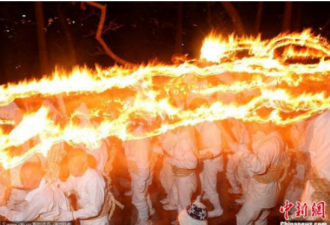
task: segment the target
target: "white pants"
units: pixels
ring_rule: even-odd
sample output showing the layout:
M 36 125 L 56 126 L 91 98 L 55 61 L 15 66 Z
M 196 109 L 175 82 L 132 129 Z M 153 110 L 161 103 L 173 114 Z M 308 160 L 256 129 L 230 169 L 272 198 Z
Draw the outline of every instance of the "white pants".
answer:
M 240 185 L 237 179 L 237 169 L 239 161 L 239 160 L 238 156 L 234 153 L 235 154 L 228 154 L 228 161 L 226 171 L 226 176 L 232 188 L 236 189 L 239 188 L 239 184 Z
M 94 224 L 101 225 L 108 225 L 110 224 L 108 218 L 108 214 L 100 218 L 89 220 L 82 220 L 80 221 L 80 225 L 96 225 Z
M 250 179 L 247 173 L 247 170 L 243 165 L 240 158 L 239 159 L 237 169 L 237 180 L 239 184 L 241 184 L 242 189 L 243 197 L 247 197 L 246 196 L 248 189 Z
M 260 207 L 257 202 L 254 202 L 247 200 L 243 205 L 242 207 L 236 216 L 237 221 L 237 225 L 252 225 L 253 223 L 256 225 L 266 225 L 267 223 L 267 216 L 269 215 L 270 211 L 269 209 L 265 209 Z
M 174 182 L 178 192 L 178 212 L 179 212 L 184 209 L 189 205 L 191 204 L 191 200 L 192 194 L 196 191 L 197 185 L 196 175 L 197 174 L 193 173 L 188 176 L 184 177 L 180 177 L 174 176 Z
M 172 203 L 177 204 L 178 200 L 178 194 L 176 185 L 174 185 L 174 178 L 172 170 L 172 166 L 170 163 L 170 158 L 165 156 L 163 159 L 163 166 L 161 171 L 160 172 L 160 179 L 161 183 L 164 188 L 167 195 L 167 197 L 170 201 Z
M 149 183 L 148 185 L 148 180 L 145 181 L 139 177 L 140 176 L 131 172 L 130 171 L 132 182 L 131 180 L 132 192 L 132 204 L 137 208 L 138 214 L 138 218 L 141 220 L 148 220 L 149 216 L 149 207 L 147 201 L 148 189 Z
M 216 195 L 217 197 L 217 176 L 218 172 L 222 171 L 223 167 L 224 166 L 220 163 L 222 162 L 222 157 L 217 157 L 216 159 L 210 160 L 204 160 L 203 166 L 203 170 L 200 174 L 200 177 L 202 188 L 208 198 L 211 198 Z

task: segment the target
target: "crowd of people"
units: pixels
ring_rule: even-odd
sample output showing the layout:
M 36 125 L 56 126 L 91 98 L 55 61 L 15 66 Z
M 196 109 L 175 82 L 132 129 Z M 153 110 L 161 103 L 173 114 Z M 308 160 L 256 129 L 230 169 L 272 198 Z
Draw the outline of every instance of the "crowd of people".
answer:
M 159 178 L 167 197 L 160 200 L 164 210 L 177 210 L 177 219 L 172 224 L 188 225 L 207 224 L 208 219 L 222 216 L 224 213 L 218 191 L 218 173 L 223 171 L 231 187 L 228 192 L 238 197 L 235 202 L 241 206 L 236 218 L 237 225 L 250 224 L 267 224 L 267 217 L 279 201 L 288 200 L 292 202 L 300 201 L 310 203 L 329 200 L 330 166 L 330 132 L 326 132 L 330 124 L 330 110 L 310 118 L 284 127 L 278 127 L 271 123 L 244 122 L 230 118 L 222 121 L 204 121 L 193 125 L 181 126 L 154 137 L 147 137 L 142 139 L 122 141 L 116 138 L 103 139 L 101 145 L 94 150 L 82 145 L 71 146 L 66 143 L 59 143 L 51 148 L 63 152 L 63 156 L 58 163 L 59 170 L 57 176 L 49 177 L 46 173 L 50 163 L 44 155 L 37 153 L 19 166 L 6 170 L 2 168 L 0 183 L 1 187 L 0 214 L 3 218 L 12 221 L 79 221 L 83 225 L 95 224 L 102 225 L 109 224 L 109 198 L 111 191 L 107 177 L 111 177 L 111 169 L 116 157 L 116 152 L 123 150 L 125 154 L 127 167 L 130 175 L 131 189 L 127 194 L 138 211 L 136 225 L 152 225 L 151 216 L 157 213 L 150 197 L 149 188 L 153 183 L 154 173 L 159 173 Z M 22 118 L 22 110 L 13 102 L 0 110 L 1 119 L 14 120 L 17 124 Z M 134 118 L 129 124 L 129 132 L 136 135 L 143 134 L 152 124 L 142 118 Z M 87 106 L 83 103 L 77 109 L 76 121 L 82 126 L 97 126 L 98 124 L 90 119 Z M 48 100 L 42 104 L 49 108 L 55 121 L 61 114 L 60 110 Z M 192 110 L 207 103 L 206 99 L 196 98 L 185 104 Z M 17 152 L 23 152 L 31 147 L 28 142 L 26 146 L 21 146 Z M 284 200 L 280 198 L 281 186 L 286 187 Z M 157 162 L 162 164 L 160 172 L 154 169 Z M 212 206 L 207 208 L 202 202 L 208 199 Z M 200 194 L 193 200 L 200 182 Z M 323 181 L 321 186 L 319 180 Z

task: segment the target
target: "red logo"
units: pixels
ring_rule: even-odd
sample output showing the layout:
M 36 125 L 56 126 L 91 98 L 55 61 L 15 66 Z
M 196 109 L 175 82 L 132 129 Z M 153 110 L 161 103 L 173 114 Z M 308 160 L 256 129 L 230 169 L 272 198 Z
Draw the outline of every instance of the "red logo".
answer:
M 287 221 L 289 218 L 288 214 L 289 210 L 293 207 L 293 203 L 292 203 L 287 200 L 285 201 L 285 205 L 281 207 L 280 206 L 280 211 L 281 213 L 285 213 L 284 216 L 284 217 Z
M 311 212 L 311 217 L 316 218 L 316 217 L 320 217 L 323 219 L 325 219 L 326 218 L 325 213 L 325 203 L 326 202 L 322 201 L 318 203 L 315 203 L 315 201 L 311 207 L 310 206 Z M 297 217 L 301 217 L 306 218 L 309 216 L 308 214 L 309 210 L 308 212 L 309 207 L 306 203 L 302 203 L 298 201 L 297 200 L 295 206 L 296 210 L 294 216 Z M 293 206 L 294 204 L 287 200 L 286 200 L 284 206 L 281 206 L 279 211 L 282 213 L 284 213 L 284 218 L 287 220 L 289 220 L 289 211 Z
M 321 201 L 322 202 L 316 203 L 314 202 L 312 206 L 312 217 L 321 217 L 323 220 L 325 217 L 325 202 Z

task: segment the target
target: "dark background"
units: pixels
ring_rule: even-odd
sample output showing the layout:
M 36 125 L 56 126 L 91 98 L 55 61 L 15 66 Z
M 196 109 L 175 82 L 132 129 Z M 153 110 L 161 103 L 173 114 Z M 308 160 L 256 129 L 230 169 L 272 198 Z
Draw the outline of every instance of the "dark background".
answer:
M 75 65 L 86 65 L 93 68 L 97 64 L 104 66 L 114 65 L 115 61 L 101 51 L 95 36 L 99 20 L 99 10 L 87 4 L 85 11 L 81 7 L 80 2 L 42 2 L 44 29 L 46 44 L 47 67 L 42 68 L 39 57 L 35 2 L 0 2 L 0 28 L 1 32 L 0 41 L 0 84 L 25 79 L 38 78 L 45 74 L 50 74 L 56 66 L 70 69 Z M 198 58 L 203 39 L 212 29 L 225 35 L 229 34 L 237 30 L 230 15 L 225 9 L 222 2 L 101 2 L 107 5 L 106 25 L 111 24 L 110 29 L 104 32 L 103 38 L 111 49 L 120 57 L 132 63 L 145 63 L 156 59 L 161 62 L 170 63 L 172 55 L 176 53 L 187 53 L 189 58 Z M 245 34 L 254 36 L 260 32 L 263 38 L 272 38 L 284 30 L 301 31 L 305 28 L 312 28 L 314 32 L 329 38 L 330 34 L 330 3 L 324 2 L 292 2 L 292 10 L 287 10 L 289 17 L 285 19 L 285 13 L 289 3 L 283 2 L 262 2 L 262 10 L 260 28 L 256 28 L 257 13 L 261 3 L 257 2 L 232 2 L 231 4 L 237 11 L 244 26 Z M 182 25 L 178 26 L 180 20 Z

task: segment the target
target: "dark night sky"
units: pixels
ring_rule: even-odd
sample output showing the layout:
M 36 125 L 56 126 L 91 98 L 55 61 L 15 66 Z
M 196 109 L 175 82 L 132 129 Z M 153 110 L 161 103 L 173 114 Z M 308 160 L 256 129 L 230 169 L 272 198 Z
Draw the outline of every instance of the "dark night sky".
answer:
M 156 58 L 160 61 L 169 63 L 175 51 L 175 44 L 178 2 L 102 2 L 107 5 L 107 16 L 106 23 L 112 22 L 113 24 L 120 25 L 118 29 L 107 31 L 103 37 L 116 54 L 129 61 L 136 63 L 145 63 Z M 76 64 L 93 67 L 96 63 L 105 66 L 112 66 L 115 62 L 106 55 L 95 54 L 99 45 L 91 33 L 96 31 L 99 18 L 95 15 L 85 18 L 92 13 L 92 7 L 88 6 L 84 12 L 80 7 L 80 2 L 75 3 L 69 2 L 44 2 L 43 6 L 45 22 L 45 30 L 50 71 L 57 65 L 67 68 L 73 66 L 68 59 L 68 51 L 66 43 L 66 37 L 59 21 L 58 10 L 59 6 L 63 11 L 74 43 L 74 48 L 76 55 Z M 40 77 L 39 72 L 38 46 L 35 19 L 34 2 L 0 2 L 1 56 L 0 82 L 17 81 L 25 78 Z M 199 51 L 203 38 L 210 32 L 211 28 L 207 20 L 207 2 L 183 2 L 183 18 L 182 43 L 183 53 L 188 53 L 190 58 L 198 57 Z M 294 2 L 292 16 L 292 30 L 301 30 L 310 26 L 316 32 L 330 39 L 330 23 L 328 24 L 330 17 L 330 3 L 324 2 Z M 261 32 L 263 38 L 271 38 L 281 32 L 285 2 L 265 2 L 262 15 Z M 234 31 L 233 25 L 230 18 L 224 10 L 221 2 L 211 2 L 211 8 L 212 22 L 213 28 L 226 35 Z M 255 35 L 254 31 L 258 2 L 234 2 L 233 4 L 239 13 L 247 33 Z M 297 20 L 300 7 L 301 9 L 301 21 Z

